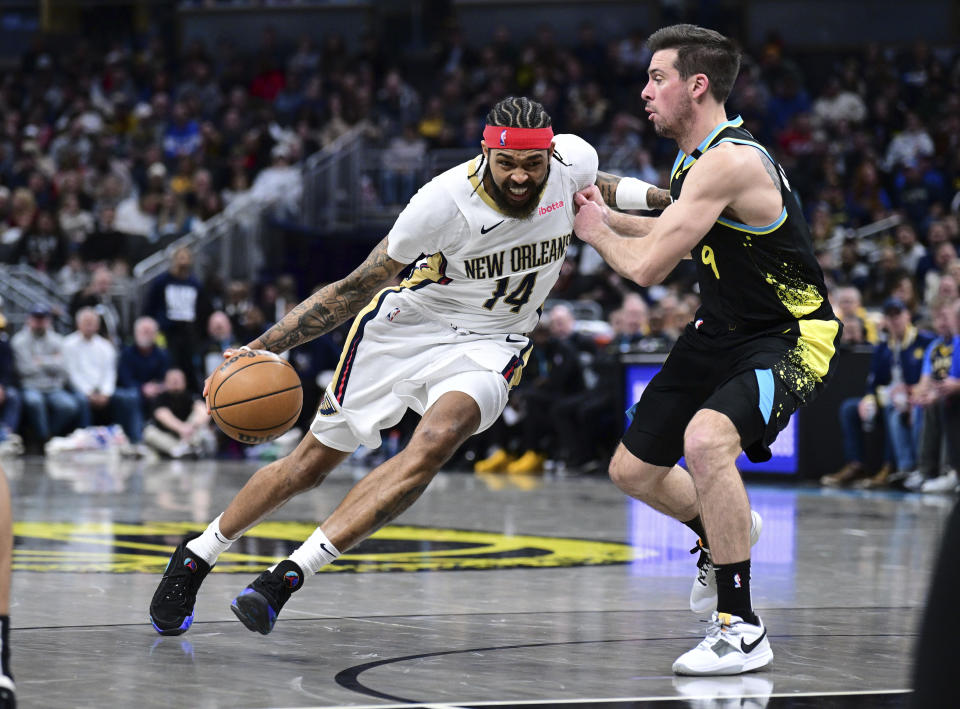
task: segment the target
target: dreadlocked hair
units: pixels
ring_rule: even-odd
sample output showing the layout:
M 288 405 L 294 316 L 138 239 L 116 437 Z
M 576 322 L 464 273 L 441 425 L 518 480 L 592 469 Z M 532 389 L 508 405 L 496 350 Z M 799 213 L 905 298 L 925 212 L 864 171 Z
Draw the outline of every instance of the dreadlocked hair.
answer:
M 553 121 L 541 103 L 526 98 L 510 96 L 496 103 L 486 116 L 486 124 L 491 126 L 534 129 L 550 127 Z M 485 171 L 486 165 L 486 158 L 482 156 L 475 170 L 471 177 L 475 177 Z M 560 159 L 555 151 L 554 157 Z M 480 188 L 479 181 L 475 190 Z
M 552 119 L 540 103 L 524 97 L 515 97 L 511 96 L 504 99 L 495 104 L 486 117 L 486 124 L 491 126 L 538 129 L 552 126 Z

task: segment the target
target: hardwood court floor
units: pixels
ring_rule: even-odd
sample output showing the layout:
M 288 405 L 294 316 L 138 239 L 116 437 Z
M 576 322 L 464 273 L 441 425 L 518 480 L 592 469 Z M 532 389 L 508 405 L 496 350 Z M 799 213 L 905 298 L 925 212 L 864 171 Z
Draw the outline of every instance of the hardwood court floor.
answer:
M 911 656 L 933 556 L 953 499 L 887 493 L 828 492 L 790 484 L 750 484 L 751 504 L 764 516 L 764 530 L 753 556 L 755 605 L 768 626 L 775 659 L 771 669 L 741 677 L 713 679 L 673 677 L 671 661 L 701 640 L 704 626 L 686 608 L 695 565 L 689 530 L 622 496 L 605 477 L 523 478 L 442 473 L 404 517 L 306 583 L 287 605 L 271 636 L 247 632 L 228 609 L 231 598 L 268 564 L 288 553 L 341 498 L 362 469 L 341 468 L 320 488 L 295 500 L 223 556 L 199 596 L 195 626 L 180 637 L 158 637 L 147 621 L 148 603 L 173 546 L 186 529 L 200 529 L 219 512 L 257 466 L 246 462 L 145 463 L 91 454 L 57 459 L 28 458 L 4 460 L 13 491 L 17 533 L 13 595 L 13 664 L 21 707 L 235 708 L 361 706 L 583 706 L 609 699 L 608 707 L 906 707 Z

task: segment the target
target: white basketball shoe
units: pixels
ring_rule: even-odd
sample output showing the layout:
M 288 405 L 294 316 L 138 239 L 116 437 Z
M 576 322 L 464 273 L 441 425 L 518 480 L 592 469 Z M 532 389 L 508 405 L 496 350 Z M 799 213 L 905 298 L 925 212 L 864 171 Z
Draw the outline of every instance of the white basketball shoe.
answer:
M 693 649 L 680 656 L 673 664 L 673 672 L 682 675 L 704 676 L 713 675 L 734 675 L 762 668 L 772 662 L 773 654 L 767 636 L 767 630 L 758 618 L 758 625 L 749 624 L 738 616 L 714 612 L 708 622 L 706 637 Z
M 696 577 L 693 583 L 690 596 L 690 608 L 697 616 L 708 617 L 717 609 L 718 595 L 714 565 L 712 563 L 709 549 L 703 547 L 699 539 L 697 545 L 691 550 L 691 554 L 699 552 L 700 556 L 697 563 L 698 568 Z M 755 511 L 751 509 L 751 520 L 750 537 L 751 547 L 756 545 L 762 530 L 762 517 Z

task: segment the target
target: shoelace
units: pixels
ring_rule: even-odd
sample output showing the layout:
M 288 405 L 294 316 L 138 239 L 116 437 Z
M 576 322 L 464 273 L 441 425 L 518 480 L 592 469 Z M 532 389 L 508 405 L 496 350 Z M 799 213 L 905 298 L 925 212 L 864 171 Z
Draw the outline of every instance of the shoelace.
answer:
M 263 589 L 269 592 L 278 603 L 284 603 L 291 593 L 284 583 L 282 577 L 271 571 L 262 573 L 259 581 Z
M 173 601 L 182 604 L 186 596 L 186 580 L 182 571 L 178 571 L 175 578 L 172 573 L 168 578 L 168 589 L 164 597 L 164 601 Z
M 716 614 L 707 621 L 707 628 L 705 637 L 698 646 L 702 649 L 711 649 L 716 642 L 721 638 L 722 632 L 722 624 Z
M 690 555 L 699 552 L 700 556 L 697 562 L 698 570 L 696 581 L 705 587 L 708 585 L 708 574 L 713 571 L 713 566 L 708 553 L 702 546 L 700 540 L 698 539 L 696 546 L 690 550 Z
M 188 587 L 193 575 L 182 563 L 178 568 L 168 574 L 167 580 L 168 588 L 164 596 L 164 601 L 173 601 L 183 605 L 186 601 Z

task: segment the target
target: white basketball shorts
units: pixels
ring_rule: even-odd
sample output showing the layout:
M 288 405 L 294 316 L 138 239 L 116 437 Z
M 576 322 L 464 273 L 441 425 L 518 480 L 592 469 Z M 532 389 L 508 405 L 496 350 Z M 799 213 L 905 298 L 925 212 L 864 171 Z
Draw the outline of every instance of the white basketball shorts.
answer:
M 526 336 L 514 334 L 478 334 L 436 320 L 413 302 L 407 289 L 391 288 L 380 292 L 355 319 L 343 349 L 338 367 L 325 393 L 310 430 L 322 444 L 350 453 L 360 445 L 376 449 L 381 443 L 380 431 L 399 423 L 408 407 L 421 415 L 446 392 L 457 391 L 470 395 L 477 403 L 482 413 L 478 433 L 492 425 L 505 408 L 510 388 L 518 382 L 532 344 Z

